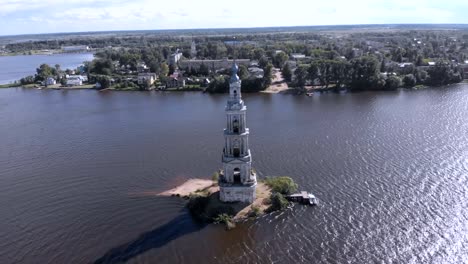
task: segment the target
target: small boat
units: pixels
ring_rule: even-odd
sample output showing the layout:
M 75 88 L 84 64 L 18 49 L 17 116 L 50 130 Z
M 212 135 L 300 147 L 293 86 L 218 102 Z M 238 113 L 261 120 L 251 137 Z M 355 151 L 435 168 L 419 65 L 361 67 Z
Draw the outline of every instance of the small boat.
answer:
M 318 201 L 314 194 L 309 193 L 308 195 L 309 197 L 309 204 L 312 205 L 317 205 L 318 203 Z
M 305 192 L 307 191 L 302 191 L 302 192 L 286 196 L 286 199 L 290 201 L 297 202 L 304 204 L 313 205 L 317 205 L 318 203 L 318 201 L 316 197 L 311 193 Z
M 313 96 L 314 93 L 313 92 L 309 92 L 305 94 L 308 96 Z

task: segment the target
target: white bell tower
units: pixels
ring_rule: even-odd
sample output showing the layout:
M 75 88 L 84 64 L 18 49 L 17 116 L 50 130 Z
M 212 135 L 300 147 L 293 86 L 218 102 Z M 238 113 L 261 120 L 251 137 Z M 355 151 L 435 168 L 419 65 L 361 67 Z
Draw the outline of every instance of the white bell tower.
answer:
M 225 110 L 227 119 L 226 127 L 224 130 L 224 135 L 225 141 L 222 158 L 223 166 L 223 172 L 219 179 L 220 193 L 220 200 L 226 202 L 245 202 L 252 203 L 255 199 L 255 191 L 257 182 L 255 173 L 252 171 L 251 166 L 252 159 L 249 147 L 248 136 L 249 138 L 249 130 L 246 126 L 246 107 L 241 97 L 241 81 L 237 74 L 238 68 L 235 62 L 232 67 L 232 72 L 230 80 L 230 89 L 229 96 Z

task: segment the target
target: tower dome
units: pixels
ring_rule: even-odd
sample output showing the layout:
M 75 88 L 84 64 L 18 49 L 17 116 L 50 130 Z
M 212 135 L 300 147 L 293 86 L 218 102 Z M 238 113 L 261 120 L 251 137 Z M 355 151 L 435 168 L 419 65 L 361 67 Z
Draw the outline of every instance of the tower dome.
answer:
M 230 81 L 231 83 L 236 82 L 238 82 L 240 80 L 238 74 L 237 76 L 238 71 L 238 67 L 236 63 L 233 63 L 232 67 L 231 68 L 231 76 Z

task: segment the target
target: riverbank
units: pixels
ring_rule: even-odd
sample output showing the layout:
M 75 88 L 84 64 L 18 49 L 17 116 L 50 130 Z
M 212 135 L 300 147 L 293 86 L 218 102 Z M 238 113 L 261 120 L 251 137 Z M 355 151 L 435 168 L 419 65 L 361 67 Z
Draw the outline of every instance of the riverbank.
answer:
M 0 85 L 0 88 L 17 88 L 36 89 L 41 89 L 66 90 L 71 90 L 90 89 L 94 89 L 96 85 L 92 84 L 88 84 L 79 86 L 71 86 L 51 85 L 46 87 L 41 85 L 35 84 L 19 85 L 21 84 L 2 84 L 4 85 Z

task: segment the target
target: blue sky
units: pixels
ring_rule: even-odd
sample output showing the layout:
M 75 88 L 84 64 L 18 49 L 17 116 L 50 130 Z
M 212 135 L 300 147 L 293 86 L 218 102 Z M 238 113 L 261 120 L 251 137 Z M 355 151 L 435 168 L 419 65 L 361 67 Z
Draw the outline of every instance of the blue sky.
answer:
M 116 30 L 178 29 L 183 28 L 210 28 L 243 27 L 324 25 L 369 24 L 402 23 L 451 23 L 464 24 L 468 23 L 468 0 L 427 0 L 354 0 L 293 0 L 283 1 L 241 0 L 230 1 L 214 0 L 179 0 L 175 1 L 143 0 L 0 0 L 0 35 L 8 35 L 40 33 Z

